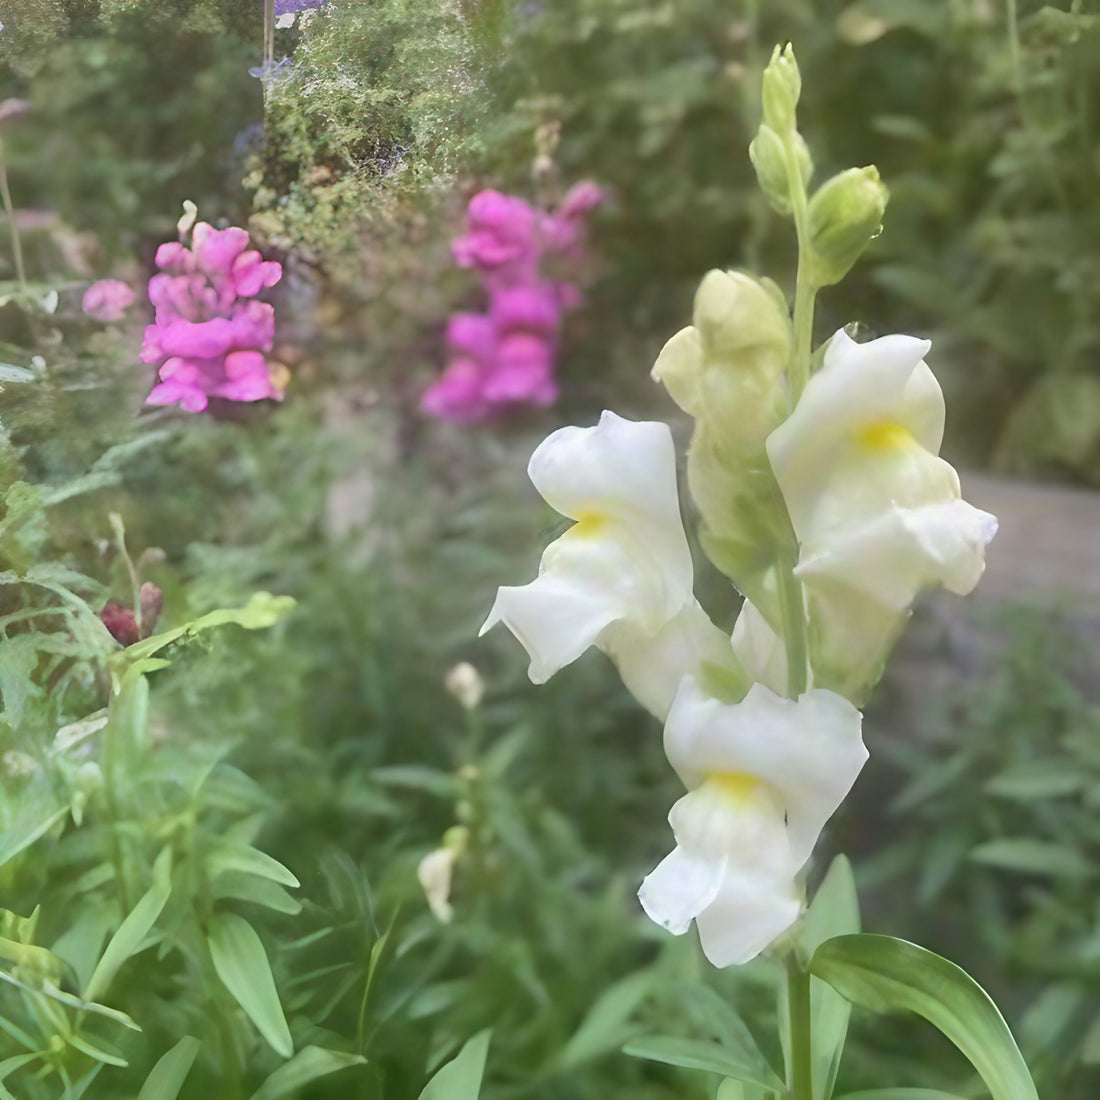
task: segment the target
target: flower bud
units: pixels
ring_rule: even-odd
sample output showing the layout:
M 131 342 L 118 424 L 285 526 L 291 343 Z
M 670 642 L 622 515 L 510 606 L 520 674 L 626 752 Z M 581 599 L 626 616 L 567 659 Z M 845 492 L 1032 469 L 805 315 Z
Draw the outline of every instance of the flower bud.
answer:
M 469 662 L 461 662 L 448 671 L 443 682 L 448 692 L 467 710 L 476 709 L 480 702 L 484 691 L 484 683 L 477 670 Z
M 803 187 L 808 183 L 813 171 L 812 160 L 807 146 L 798 131 L 792 131 L 784 138 L 766 124 L 762 124 L 749 147 L 749 154 L 761 189 L 777 212 L 788 216 L 791 211 L 791 188 L 788 171 L 785 143 L 789 143 Z
M 850 269 L 870 242 L 880 231 L 888 197 L 887 189 L 880 179 L 877 167 L 873 166 L 849 169 L 834 176 L 820 187 L 814 195 L 809 206 L 810 235 L 814 254 L 814 275 L 818 287 L 836 284 Z
M 762 91 L 764 123 L 782 137 L 796 131 L 796 109 L 801 90 L 801 77 L 792 47 L 789 42 L 782 50 L 776 45 L 771 59 L 763 74 Z
M 739 360 L 757 373 L 769 378 L 775 378 L 785 368 L 791 344 L 791 327 L 787 309 L 781 307 L 771 292 L 755 279 L 740 272 L 712 270 L 704 278 L 695 296 L 693 319 L 706 355 L 728 361 Z

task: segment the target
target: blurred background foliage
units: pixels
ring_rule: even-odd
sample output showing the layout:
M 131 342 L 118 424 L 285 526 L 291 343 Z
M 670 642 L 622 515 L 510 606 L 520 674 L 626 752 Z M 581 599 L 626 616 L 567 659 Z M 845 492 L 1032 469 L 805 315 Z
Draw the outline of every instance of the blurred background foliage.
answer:
M 244 916 L 259 932 L 294 1042 L 347 1056 L 338 1074 L 305 1084 L 301 1096 L 410 1097 L 477 1030 L 494 1028 L 484 1097 L 583 1100 L 626 1092 L 643 1100 L 712 1098 L 717 1078 L 624 1058 L 621 1043 L 647 1031 L 710 1037 L 732 1047 L 746 1022 L 762 1040 L 770 1031 L 769 963 L 713 974 L 690 939 L 671 940 L 644 921 L 632 893 L 668 845 L 664 814 L 678 794 L 656 732 L 593 653 L 535 693 L 511 638 L 474 639 L 495 586 L 530 575 L 554 523 L 524 479 L 525 456 L 550 427 L 603 409 L 667 416 L 647 373 L 663 341 L 687 321 L 697 280 L 711 266 L 745 266 L 793 282 L 792 235 L 759 197 L 745 150 L 757 123 L 759 74 L 774 41 L 794 40 L 807 90 L 801 113 L 820 173 L 874 161 L 893 192 L 884 232 L 849 280 L 822 296 L 818 338 L 847 322 L 931 336 L 950 411 L 948 457 L 1001 471 L 1099 481 L 1100 200 L 1095 185 L 1100 18 L 1081 2 L 751 0 L 336 0 L 276 36 L 276 56 L 291 59 L 261 78 L 260 0 L 29 0 L 0 9 L 0 95 L 29 99 L 32 109 L 0 130 L 33 295 L 16 296 L 8 223 L 0 231 L 0 492 L 2 841 L 0 938 L 50 952 L 8 949 L 0 995 L 0 1059 L 43 1050 L 6 1081 L 18 1097 L 136 1096 L 159 1057 L 187 1034 L 203 1041 L 182 1096 L 249 1097 L 283 1061 L 202 964 L 218 915 Z M 976 973 L 1019 1027 L 1044 1095 L 1093 1100 L 1100 1077 L 1096 710 L 1047 617 L 1025 613 L 995 628 L 1007 648 L 904 739 L 889 721 L 889 692 L 869 724 L 873 763 L 832 829 L 830 847 L 853 853 L 871 928 L 922 939 Z M 562 363 L 563 408 L 473 433 L 422 421 L 415 401 L 441 366 L 446 315 L 482 304 L 448 252 L 470 194 L 489 185 L 547 202 L 582 177 L 612 190 L 597 219 L 586 306 L 570 319 Z M 286 271 L 275 296 L 280 357 L 295 373 L 285 404 L 190 417 L 141 407 L 150 380 L 137 360 L 141 319 L 104 329 L 79 314 L 79 295 L 91 279 L 114 273 L 140 286 L 188 197 L 211 222 L 242 223 Z M 131 580 L 109 514 L 124 517 L 131 554 L 166 595 L 162 631 L 265 590 L 295 597 L 298 607 L 267 631 L 225 626 L 168 649 L 172 667 L 148 671 L 150 706 L 114 779 L 95 772 L 106 737 L 57 732 L 118 704 L 108 687 L 122 654 L 96 617 L 107 597 L 126 599 Z M 961 1063 L 912 1021 L 857 1019 L 841 1090 L 894 1081 L 966 1092 Z M 165 915 L 102 995 L 143 1031 L 78 1002 L 99 952 L 136 903 L 119 875 L 153 888 L 163 850 L 173 853 Z M 226 882 L 197 857 L 230 836 L 290 868 L 301 889 Z M 457 824 L 470 838 L 456 865 L 451 924 L 428 912 L 416 865 Z M 484 705 L 467 714 L 442 686 L 448 667 L 472 659 L 489 684 Z

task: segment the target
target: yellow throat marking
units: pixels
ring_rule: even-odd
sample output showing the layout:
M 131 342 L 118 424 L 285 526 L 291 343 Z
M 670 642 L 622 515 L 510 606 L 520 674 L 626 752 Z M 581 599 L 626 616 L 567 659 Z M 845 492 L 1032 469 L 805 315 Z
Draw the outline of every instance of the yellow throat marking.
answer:
M 705 780 L 708 785 L 717 790 L 725 797 L 733 801 L 741 801 L 751 796 L 762 784 L 761 780 L 747 773 L 729 772 L 708 773 Z
M 580 538 L 591 538 L 599 535 L 608 524 L 608 517 L 603 513 L 593 510 L 582 510 L 575 516 L 575 523 L 568 533 L 572 536 Z
M 896 422 L 881 421 L 864 425 L 855 432 L 857 442 L 866 449 L 875 453 L 884 453 L 902 450 L 914 443 L 915 439 L 909 430 Z

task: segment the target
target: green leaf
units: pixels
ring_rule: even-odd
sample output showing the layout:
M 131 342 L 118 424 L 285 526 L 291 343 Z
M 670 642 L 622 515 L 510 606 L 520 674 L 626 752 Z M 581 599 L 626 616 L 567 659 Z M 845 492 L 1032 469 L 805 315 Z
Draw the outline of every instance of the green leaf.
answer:
M 811 962 L 810 972 L 825 981 L 850 1001 L 875 1011 L 901 1009 L 916 1012 L 938 1028 L 971 1062 L 996 1100 L 1039 1100 L 1027 1066 L 1001 1014 L 984 990 L 958 966 L 923 948 L 887 936 L 862 934 L 841 936 L 827 941 L 817 950 Z
M 128 664 L 142 660 L 155 654 L 168 645 L 179 640 L 189 640 L 203 631 L 227 624 L 236 624 L 250 630 L 269 628 L 294 609 L 296 601 L 289 596 L 275 596 L 265 592 L 256 592 L 245 607 L 236 609 L 218 609 L 179 627 L 155 635 L 128 647 L 114 656 L 119 664 Z
M 211 923 L 208 941 L 216 972 L 223 983 L 265 1039 L 279 1055 L 289 1059 L 293 1053 L 293 1044 L 278 996 L 268 960 L 259 936 L 248 922 L 236 914 L 225 913 L 216 915 Z
M 454 1059 L 439 1069 L 420 1094 L 419 1100 L 478 1100 L 491 1036 L 491 1029 L 486 1029 L 469 1039 Z
M 300 886 L 299 880 L 281 863 L 260 850 L 246 844 L 219 843 L 206 858 L 205 862 L 208 874 L 213 878 L 228 872 L 243 873 L 270 880 L 281 885 L 296 888 Z
M 655 975 L 652 970 L 646 969 L 634 973 L 615 983 L 599 996 L 561 1052 L 559 1063 L 563 1069 L 571 1068 L 587 1060 L 620 1048 L 628 1035 L 627 1022 L 654 989 Z
M 966 1100 L 956 1094 L 950 1093 L 935 1089 L 917 1088 L 885 1088 L 860 1091 L 846 1094 L 837 1100 Z
M 260 905 L 290 915 L 296 915 L 302 911 L 302 904 L 288 893 L 283 887 L 268 879 L 240 872 L 227 871 L 218 875 L 211 884 L 211 893 L 214 899 L 231 898 Z
M 624 1046 L 624 1053 L 636 1057 L 691 1069 L 714 1073 L 773 1091 L 782 1091 L 783 1084 L 769 1067 L 750 1064 L 720 1044 L 714 1041 L 668 1036 L 652 1036 L 633 1040 Z
M 83 994 L 87 1001 L 98 1001 L 106 991 L 121 965 L 140 950 L 144 941 L 162 912 L 171 892 L 171 849 L 166 847 L 159 854 L 153 867 L 153 883 L 127 916 L 109 942 L 94 970 Z
M 190 1036 L 185 1036 L 157 1061 L 141 1088 L 136 1100 L 176 1100 L 201 1046 L 200 1040 Z
M 1074 793 L 1086 785 L 1088 776 L 1079 770 L 1074 771 L 1066 764 L 1052 764 L 1033 763 L 1026 766 L 1010 769 L 991 779 L 986 785 L 986 790 L 992 794 L 1019 801 L 1043 800 Z
M 1020 872 L 1061 878 L 1084 879 L 1094 876 L 1094 868 L 1090 860 L 1073 850 L 1051 843 L 1025 837 L 1009 837 L 992 840 L 977 846 L 969 854 L 973 861 Z
M 773 1100 L 771 1092 L 735 1079 L 729 1078 L 720 1083 L 716 1095 L 716 1100 Z
M 292 1095 L 301 1087 L 318 1078 L 351 1066 L 365 1064 L 367 1060 L 362 1056 L 324 1049 L 309 1045 L 272 1073 L 249 1100 L 275 1100 Z

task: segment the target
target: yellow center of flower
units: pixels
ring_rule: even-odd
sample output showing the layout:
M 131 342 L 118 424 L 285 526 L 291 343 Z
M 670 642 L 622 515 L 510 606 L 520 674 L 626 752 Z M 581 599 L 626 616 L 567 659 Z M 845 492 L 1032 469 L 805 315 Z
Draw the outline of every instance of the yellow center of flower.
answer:
M 733 801 L 741 801 L 749 797 L 762 785 L 762 781 L 757 778 L 746 773 L 728 772 L 709 773 L 706 777 L 706 783 L 713 789 L 717 790 L 726 798 Z
M 856 440 L 863 447 L 872 452 L 881 453 L 902 450 L 915 442 L 913 435 L 908 429 L 895 422 L 883 421 L 865 425 L 856 431 Z
M 570 529 L 569 534 L 575 537 L 584 538 L 590 538 L 598 536 L 606 526 L 608 519 L 606 515 L 594 510 L 581 510 L 575 518 L 575 525 Z

